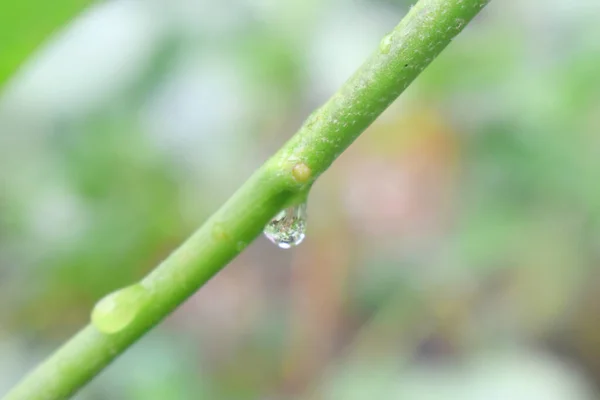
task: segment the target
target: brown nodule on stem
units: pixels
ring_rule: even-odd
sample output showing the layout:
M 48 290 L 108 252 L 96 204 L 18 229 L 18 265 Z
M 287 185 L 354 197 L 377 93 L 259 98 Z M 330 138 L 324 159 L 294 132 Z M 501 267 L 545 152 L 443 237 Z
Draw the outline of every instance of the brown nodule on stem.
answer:
M 302 163 L 299 163 L 294 166 L 292 170 L 292 174 L 294 178 L 297 182 L 304 183 L 305 183 L 310 179 L 312 171 L 311 170 L 306 164 Z

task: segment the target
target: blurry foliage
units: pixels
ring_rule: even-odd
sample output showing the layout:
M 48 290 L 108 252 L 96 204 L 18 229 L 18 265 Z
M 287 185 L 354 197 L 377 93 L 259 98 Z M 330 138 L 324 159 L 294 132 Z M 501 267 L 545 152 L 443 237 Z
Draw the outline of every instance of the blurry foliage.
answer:
M 50 2 L 42 0 L 21 0 L 17 1 L 3 1 L 0 5 L 0 89 L 4 84 L 33 51 L 54 32 L 84 9 L 92 1 L 86 0 L 59 0 Z
M 288 398 L 314 391 L 327 398 L 360 399 L 406 390 L 404 399 L 423 399 L 432 382 L 445 382 L 457 393 L 476 384 L 463 377 L 440 371 L 447 365 L 469 366 L 481 386 L 500 391 L 503 362 L 481 357 L 481 350 L 500 349 L 512 358 L 505 364 L 533 383 L 539 364 L 552 369 L 552 360 L 524 356 L 521 349 L 548 342 L 586 369 L 591 382 L 600 381 L 597 306 L 595 268 L 599 258 L 600 186 L 597 182 L 600 118 L 599 41 L 589 40 L 571 48 L 545 48 L 536 41 L 550 32 L 534 29 L 527 10 L 516 1 L 498 2 L 446 50 L 391 109 L 316 184 L 309 202 L 308 240 L 290 257 L 259 240 L 203 290 L 202 308 L 191 299 L 173 318 L 137 345 L 79 396 L 84 399 Z M 242 79 L 243 91 L 254 100 L 248 124 L 227 144 L 234 152 L 241 143 L 245 154 L 266 154 L 288 137 L 310 107 L 303 92 L 311 81 L 310 40 L 298 41 L 316 27 L 295 23 L 293 11 L 281 23 L 297 34 L 281 34 L 275 23 L 241 15 L 230 41 L 206 33 L 188 36 L 177 29 L 164 35 L 138 80 L 116 91 L 113 101 L 84 116 L 56 117 L 32 134 L 24 122 L 0 136 L 0 319 L 0 341 L 31 340 L 51 347 L 86 321 L 91 304 L 107 292 L 136 280 L 158 263 L 202 221 L 222 199 L 219 187 L 206 187 L 206 181 L 228 188 L 234 178 L 221 176 L 218 171 L 245 163 L 208 140 L 191 149 L 195 157 L 215 160 L 208 170 L 188 172 L 184 163 L 159 147 L 138 116 L 185 58 L 225 57 Z M 63 194 L 71 215 L 52 227 L 54 209 L 36 216 L 37 202 L 44 203 L 50 187 Z M 551 27 L 555 34 L 597 32 L 569 20 Z M 322 23 L 327 24 L 327 11 L 337 12 L 343 7 L 364 7 L 366 2 L 323 3 Z M 7 371 L 26 369 L 40 355 L 29 348 Z M 381 1 L 368 3 L 368 7 L 393 6 L 400 17 L 411 1 Z M 0 38 L 24 22 L 10 16 L 0 27 Z M 66 18 L 56 3 L 40 19 Z M 44 237 L 35 226 L 48 217 L 52 229 Z M 241 111 L 218 122 L 226 126 L 242 118 Z M 25 7 L 29 2 L 0 6 L 0 21 L 8 17 L 3 7 Z M 0 81 L 10 71 L 3 51 Z M 549 372 L 540 367 L 549 382 L 563 382 Z M 519 369 L 524 357 L 536 367 Z M 202 118 L 208 118 L 201 105 L 193 104 Z M 198 135 L 214 136 L 200 125 Z M 26 140 L 9 136 L 14 132 L 22 132 Z M 441 359 L 440 368 L 427 369 Z

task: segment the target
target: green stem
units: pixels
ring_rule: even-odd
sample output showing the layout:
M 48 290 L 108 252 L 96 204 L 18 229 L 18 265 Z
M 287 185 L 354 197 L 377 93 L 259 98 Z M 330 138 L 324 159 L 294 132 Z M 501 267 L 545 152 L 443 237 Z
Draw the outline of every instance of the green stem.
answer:
M 270 159 L 195 233 L 140 283 L 149 292 L 133 322 L 117 333 L 104 335 L 91 325 L 87 326 L 22 381 L 7 395 L 6 400 L 62 399 L 74 393 L 128 347 L 178 306 L 243 250 L 245 246 L 258 236 L 267 222 L 283 207 L 308 190 L 314 181 L 343 152 L 446 46 L 485 5 L 489 0 L 421 0 L 389 35 L 384 38 L 379 48 L 326 104 L 312 114 L 296 134 Z

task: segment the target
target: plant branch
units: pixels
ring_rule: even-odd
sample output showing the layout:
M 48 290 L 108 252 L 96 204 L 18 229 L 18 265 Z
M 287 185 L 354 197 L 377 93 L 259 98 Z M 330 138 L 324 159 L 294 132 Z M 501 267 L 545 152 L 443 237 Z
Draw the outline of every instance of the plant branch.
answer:
M 92 325 L 88 325 L 20 382 L 7 396 L 6 400 L 62 399 L 70 396 L 96 375 L 108 364 L 197 290 L 228 263 L 259 235 L 265 225 L 279 210 L 308 191 L 315 180 L 398 96 L 484 6 L 490 0 L 420 0 L 389 35 L 384 38 L 377 50 L 327 103 L 313 113 L 295 135 L 273 156 L 198 230 L 153 271 L 140 282 L 147 294 L 135 318 L 123 329 L 113 334 L 103 334 Z

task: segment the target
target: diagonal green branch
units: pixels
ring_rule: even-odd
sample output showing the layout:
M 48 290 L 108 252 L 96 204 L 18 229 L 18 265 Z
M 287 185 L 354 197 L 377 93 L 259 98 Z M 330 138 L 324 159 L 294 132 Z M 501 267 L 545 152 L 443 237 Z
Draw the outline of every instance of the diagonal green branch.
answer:
M 93 325 L 87 326 L 22 381 L 7 395 L 6 400 L 62 399 L 74 393 L 128 347 L 184 301 L 243 250 L 261 231 L 270 218 L 285 206 L 306 195 L 315 179 L 364 131 L 490 0 L 421 0 L 391 33 L 382 40 L 378 49 L 327 103 L 313 113 L 288 143 L 251 176 L 247 182 L 198 230 L 157 268 L 140 282 L 145 294 L 130 301 L 128 307 L 136 308 L 135 319 L 113 334 L 100 333 Z

